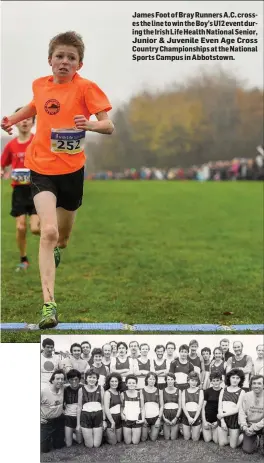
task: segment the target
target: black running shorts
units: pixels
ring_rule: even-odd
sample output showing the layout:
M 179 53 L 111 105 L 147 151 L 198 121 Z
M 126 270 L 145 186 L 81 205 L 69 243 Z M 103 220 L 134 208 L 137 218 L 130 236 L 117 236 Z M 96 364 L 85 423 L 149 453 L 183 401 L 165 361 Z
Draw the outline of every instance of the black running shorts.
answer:
M 24 215 L 29 215 L 37 214 L 34 204 L 30 185 L 16 185 L 13 189 L 11 206 L 11 210 L 10 214 L 14 217 L 18 217 Z
M 67 174 L 59 175 L 43 175 L 31 170 L 31 188 L 33 197 L 39 193 L 45 191 L 50 191 L 56 196 L 57 200 L 57 207 L 61 207 L 69 211 L 74 211 L 78 209 L 82 204 L 83 191 L 84 179 L 84 167 L 79 170 L 75 172 Z

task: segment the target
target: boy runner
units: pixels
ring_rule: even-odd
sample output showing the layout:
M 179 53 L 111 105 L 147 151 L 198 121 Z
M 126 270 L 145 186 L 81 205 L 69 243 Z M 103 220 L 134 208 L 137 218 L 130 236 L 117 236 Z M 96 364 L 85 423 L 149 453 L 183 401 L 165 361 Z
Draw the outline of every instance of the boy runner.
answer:
M 13 125 L 24 119 L 37 115 L 38 122 L 36 134 L 26 152 L 25 166 L 31 170 L 31 185 L 34 202 L 40 221 L 41 232 L 39 254 L 39 264 L 44 304 L 41 311 L 40 330 L 55 327 L 58 323 L 57 307 L 54 296 L 55 270 L 60 261 L 60 249 L 66 247 L 71 233 L 77 210 L 82 204 L 85 156 L 84 150 L 85 142 L 85 132 L 89 131 L 105 134 L 111 134 L 114 129 L 113 123 L 108 117 L 107 112 L 112 109 L 108 99 L 101 89 L 93 82 L 83 78 L 77 73 L 83 66 L 84 44 L 81 36 L 74 32 L 70 31 L 58 35 L 51 39 L 49 46 L 48 57 L 49 64 L 52 68 L 52 75 L 40 78 L 33 82 L 33 100 L 26 106 L 10 117 L 4 117 L 0 126 L 11 135 Z M 93 113 L 98 121 L 88 121 Z
M 27 255 L 27 244 L 26 240 L 27 226 L 27 214 L 30 218 L 30 230 L 35 235 L 39 235 L 39 221 L 32 197 L 30 185 L 30 170 L 26 168 L 24 164 L 25 154 L 27 148 L 31 142 L 34 136 L 31 130 L 34 124 L 35 116 L 19 121 L 16 126 L 20 135 L 6 144 L 1 156 L 1 179 L 7 166 L 11 165 L 11 177 L 12 181 L 11 185 L 13 189 L 12 195 L 11 216 L 15 218 L 16 222 L 16 239 L 20 254 L 20 263 L 16 266 L 16 271 L 28 270 L 29 262 Z M 18 108 L 15 113 L 22 109 Z

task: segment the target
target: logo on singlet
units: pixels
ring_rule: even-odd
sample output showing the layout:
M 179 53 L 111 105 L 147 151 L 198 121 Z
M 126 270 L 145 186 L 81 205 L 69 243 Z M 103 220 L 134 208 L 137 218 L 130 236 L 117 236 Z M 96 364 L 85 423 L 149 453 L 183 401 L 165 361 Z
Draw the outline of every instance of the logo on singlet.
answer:
M 54 99 L 49 99 L 45 104 L 44 106 L 45 110 L 49 115 L 53 115 L 57 114 L 60 110 L 60 104 L 58 100 Z

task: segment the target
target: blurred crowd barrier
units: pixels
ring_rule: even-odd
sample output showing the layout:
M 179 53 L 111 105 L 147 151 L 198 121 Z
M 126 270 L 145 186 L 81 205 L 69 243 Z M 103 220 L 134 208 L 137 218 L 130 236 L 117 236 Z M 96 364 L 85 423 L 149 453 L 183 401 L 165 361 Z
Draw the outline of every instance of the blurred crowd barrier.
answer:
M 264 157 L 260 155 L 253 159 L 234 159 L 231 161 L 223 161 L 211 162 L 204 164 L 201 166 L 194 166 L 187 168 L 177 167 L 179 168 L 162 169 L 153 167 L 151 168 L 143 167 L 139 169 L 130 168 L 126 169 L 122 172 L 115 172 L 109 171 L 94 173 L 86 173 L 86 179 L 89 180 L 150 180 L 185 180 L 208 181 L 221 181 L 252 180 L 264 180 Z

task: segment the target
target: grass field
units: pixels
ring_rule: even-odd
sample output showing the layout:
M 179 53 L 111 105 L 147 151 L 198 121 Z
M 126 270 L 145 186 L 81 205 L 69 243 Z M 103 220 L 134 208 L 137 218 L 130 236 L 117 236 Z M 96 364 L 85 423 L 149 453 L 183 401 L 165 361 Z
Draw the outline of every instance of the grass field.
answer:
M 259 451 L 251 456 L 244 453 L 241 448 L 237 449 L 232 449 L 228 447 L 221 448 L 212 442 L 206 444 L 202 439 L 198 442 L 184 441 L 182 437 L 175 441 L 170 441 L 166 442 L 163 438 L 159 438 L 157 442 L 149 442 L 141 443 L 137 446 L 133 445 L 128 446 L 123 443 L 113 447 L 106 444 L 98 449 L 88 449 L 83 446 L 74 446 L 71 448 L 66 448 L 49 453 L 41 455 L 41 463 L 51 462 L 76 463 L 136 463 L 140 462 L 149 463 L 174 463 L 178 462 L 193 463 L 198 461 L 201 463 L 246 462 L 248 463 L 263 462 L 263 454 Z
M 62 260 L 56 276 L 56 298 L 61 322 L 121 322 L 130 324 L 139 323 L 217 323 L 225 325 L 251 323 L 261 323 L 263 319 L 262 293 L 263 245 L 263 184 L 259 182 L 228 182 L 224 183 L 168 182 L 103 181 L 85 183 L 84 205 L 79 210 L 74 230 L 69 247 L 63 251 Z M 19 258 L 15 242 L 15 221 L 10 215 L 11 186 L 5 180 L 2 184 L 2 322 L 20 322 L 37 323 L 42 300 L 37 260 L 38 237 L 28 236 L 28 253 L 31 263 L 30 269 L 23 274 L 13 272 Z M 232 316 L 223 315 L 225 311 L 233 312 Z

